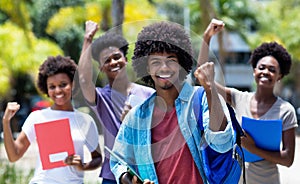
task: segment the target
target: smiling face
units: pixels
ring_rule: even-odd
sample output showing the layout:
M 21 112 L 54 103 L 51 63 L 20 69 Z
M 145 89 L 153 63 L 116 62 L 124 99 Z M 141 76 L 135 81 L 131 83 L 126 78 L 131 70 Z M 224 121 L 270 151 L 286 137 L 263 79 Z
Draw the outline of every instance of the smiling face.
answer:
M 72 82 L 66 73 L 59 73 L 48 77 L 47 79 L 47 83 L 48 95 L 54 102 L 53 109 L 58 110 L 72 110 L 71 100 L 72 92 Z
M 163 53 L 153 53 L 149 56 L 148 63 L 148 72 L 151 76 L 155 84 L 155 88 L 158 89 L 158 88 L 165 89 L 165 90 L 171 88 L 175 85 L 179 84 L 179 74 L 180 66 L 176 54 L 170 54 L 165 52 Z
M 109 80 L 114 80 L 118 74 L 124 70 L 127 63 L 126 59 L 124 55 L 118 48 L 114 47 L 110 47 L 101 51 L 101 52 L 99 56 L 100 66 L 100 70 L 104 72 L 107 76 Z
M 266 88 L 274 88 L 276 82 L 282 78 L 282 74 L 280 72 L 280 67 L 278 62 L 274 57 L 270 56 L 266 56 L 261 59 L 258 62 L 255 68 L 254 69 L 254 77 L 258 87 L 260 86 Z

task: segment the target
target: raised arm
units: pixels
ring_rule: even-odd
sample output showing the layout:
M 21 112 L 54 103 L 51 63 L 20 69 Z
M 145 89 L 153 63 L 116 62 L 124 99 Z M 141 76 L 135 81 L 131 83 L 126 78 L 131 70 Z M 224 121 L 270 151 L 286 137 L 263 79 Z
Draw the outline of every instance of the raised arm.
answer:
M 2 122 L 3 124 L 4 144 L 7 155 L 10 162 L 14 162 L 20 159 L 29 147 L 30 143 L 25 134 L 22 130 L 16 140 L 14 140 L 10 126 L 10 122 L 11 120 L 14 116 L 16 112 L 20 109 L 20 105 L 18 103 L 14 102 L 8 102 L 7 105 L 6 109 L 4 113 Z
M 209 60 L 209 48 L 210 42 L 212 37 L 223 30 L 225 25 L 222 21 L 214 19 L 212 19 L 210 23 L 206 29 L 203 35 L 203 40 L 200 48 L 199 55 L 198 59 L 197 64 L 198 67 L 204 64 L 208 64 L 207 63 Z M 216 82 L 215 81 L 215 85 L 218 91 L 223 97 L 227 103 L 231 104 L 231 93 L 230 89 L 227 88 Z
M 207 27 L 203 35 L 203 41 L 202 41 L 199 53 L 199 55 L 197 63 L 198 65 L 196 66 L 199 66 L 207 62 L 208 62 L 209 58 L 209 46 L 211 38 L 216 34 L 223 30 L 225 25 L 222 21 L 214 19 L 212 19 L 210 23 Z
M 210 62 L 207 63 L 198 67 L 194 73 L 195 76 L 200 83 L 204 88 L 206 93 L 209 111 L 209 115 L 210 119 L 209 124 L 209 128 L 213 131 L 220 131 L 225 130 L 225 129 L 227 125 L 227 120 L 223 110 L 223 107 L 221 103 L 221 99 L 222 97 L 218 94 L 216 85 L 214 79 L 214 63 Z
M 82 90 L 82 92 L 86 100 L 90 103 L 95 103 L 95 85 L 93 81 L 93 67 L 91 53 L 91 47 L 93 38 L 98 29 L 98 24 L 92 21 L 87 21 L 85 24 L 85 34 L 80 59 L 78 65 L 79 79 L 79 83 Z

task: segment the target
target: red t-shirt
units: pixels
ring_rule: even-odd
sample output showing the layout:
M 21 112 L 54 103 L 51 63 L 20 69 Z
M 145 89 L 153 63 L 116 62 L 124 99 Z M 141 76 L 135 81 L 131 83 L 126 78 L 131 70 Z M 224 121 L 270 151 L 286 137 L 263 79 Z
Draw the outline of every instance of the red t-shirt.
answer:
M 164 112 L 158 108 L 154 108 L 152 127 L 151 131 L 152 135 L 152 154 L 159 182 L 164 184 L 173 183 L 193 183 L 202 184 L 203 182 L 197 167 L 194 161 L 189 149 L 183 136 L 178 125 L 178 121 L 175 108 L 169 112 Z

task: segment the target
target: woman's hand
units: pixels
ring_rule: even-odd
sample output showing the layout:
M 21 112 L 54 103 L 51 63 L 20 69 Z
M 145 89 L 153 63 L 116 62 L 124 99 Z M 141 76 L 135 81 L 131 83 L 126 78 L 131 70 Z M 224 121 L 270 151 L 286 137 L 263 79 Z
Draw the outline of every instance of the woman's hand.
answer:
M 249 152 L 253 152 L 253 151 L 256 147 L 256 145 L 253 139 L 248 133 L 244 131 L 245 135 L 246 136 L 242 136 L 241 139 L 241 143 L 242 147 L 249 151 Z
M 84 167 L 82 161 L 81 157 L 78 155 L 69 155 L 64 161 L 65 164 L 70 166 L 74 166 L 77 170 L 81 171 L 85 170 L 82 168 Z
M 8 102 L 7 105 L 6 109 L 3 116 L 3 123 L 6 122 L 8 122 L 9 123 L 12 118 L 20 108 L 20 105 L 16 102 Z
M 210 23 L 207 27 L 205 31 L 203 36 L 205 41 L 208 41 L 205 39 L 209 39 L 214 35 L 220 32 L 224 29 L 225 25 L 223 21 L 215 19 L 212 19 Z

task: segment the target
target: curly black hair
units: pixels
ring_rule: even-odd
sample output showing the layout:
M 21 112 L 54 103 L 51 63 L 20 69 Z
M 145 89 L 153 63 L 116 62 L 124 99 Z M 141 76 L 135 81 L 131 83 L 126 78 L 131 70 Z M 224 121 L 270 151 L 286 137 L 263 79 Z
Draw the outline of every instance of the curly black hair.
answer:
M 59 73 L 63 73 L 67 74 L 71 81 L 73 82 L 74 76 L 77 69 L 77 65 L 76 64 L 70 57 L 66 57 L 59 55 L 55 56 L 49 56 L 43 63 L 39 68 L 38 78 L 37 81 L 37 86 L 40 91 L 48 95 L 47 82 L 47 78 L 51 76 L 55 75 Z
M 251 55 L 249 62 L 252 64 L 253 69 L 256 68 L 258 61 L 262 58 L 266 56 L 272 56 L 276 59 L 279 64 L 280 68 L 280 72 L 282 75 L 282 77 L 288 74 L 290 70 L 292 63 L 291 55 L 288 52 L 284 47 L 276 42 L 265 42 L 255 49 Z
M 126 57 L 128 50 L 128 43 L 126 39 L 121 35 L 111 31 L 105 33 L 101 36 L 94 40 L 92 44 L 92 55 L 93 59 L 99 62 L 99 54 L 105 49 L 112 46 L 119 48 L 119 49 L 123 54 L 126 59 L 127 59 Z
M 150 75 L 148 74 L 147 69 L 147 59 L 150 54 L 158 52 L 175 53 L 179 59 L 179 63 L 183 69 L 180 69 L 179 80 L 184 80 L 192 68 L 194 60 L 192 56 L 193 51 L 192 48 L 190 37 L 183 27 L 178 24 L 170 22 L 163 21 L 161 22 L 157 22 L 144 27 L 142 31 L 138 34 L 137 41 L 135 44 L 134 54 L 132 58 L 132 65 L 139 79 L 140 77 L 142 81 L 151 86 L 154 86 L 154 82 Z

